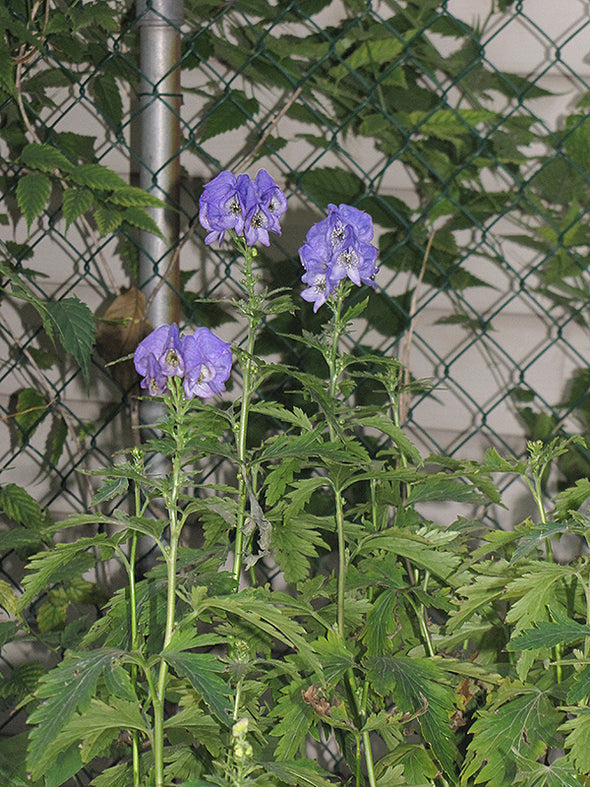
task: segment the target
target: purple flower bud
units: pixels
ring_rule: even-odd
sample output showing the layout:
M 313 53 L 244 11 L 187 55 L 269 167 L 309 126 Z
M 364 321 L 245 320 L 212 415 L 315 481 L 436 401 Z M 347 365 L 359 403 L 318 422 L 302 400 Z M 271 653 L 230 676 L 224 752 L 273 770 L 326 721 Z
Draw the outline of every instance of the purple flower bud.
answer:
M 208 328 L 200 327 L 191 335 L 185 336 L 182 340 L 182 351 L 186 362 L 184 384 L 185 394 L 189 399 L 196 395 L 202 398 L 207 398 L 223 392 L 230 373 L 233 360 L 229 344 L 216 337 Z

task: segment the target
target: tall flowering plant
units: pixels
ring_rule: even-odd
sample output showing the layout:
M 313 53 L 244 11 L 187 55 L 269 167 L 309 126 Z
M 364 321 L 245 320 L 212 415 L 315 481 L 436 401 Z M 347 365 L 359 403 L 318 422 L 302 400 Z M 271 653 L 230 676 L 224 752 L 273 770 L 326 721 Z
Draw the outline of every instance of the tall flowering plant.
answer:
M 580 611 L 584 572 L 575 580 L 553 561 L 542 578 L 569 588 L 553 619 L 529 637 L 521 632 L 544 615 L 529 592 L 550 592 L 520 573 L 519 563 L 542 539 L 550 557 L 550 537 L 582 502 L 583 488 L 558 499 L 554 523 L 546 516 L 541 487 L 549 463 L 564 447 L 532 445 L 529 463 L 511 464 L 489 451 L 483 464 L 431 457 L 426 464 L 400 424 L 400 397 L 406 377 L 397 360 L 363 349 L 350 354 L 343 339 L 360 319 L 379 275 L 371 216 L 354 206 L 329 204 L 326 215 L 311 227 L 298 252 L 302 268 L 301 307 L 326 316 L 318 332 L 284 336 L 314 361 L 293 367 L 258 357 L 257 339 L 264 322 L 298 308 L 288 289 L 267 290 L 258 269 L 259 248 L 280 232 L 287 198 L 263 169 L 254 178 L 222 171 L 201 193 L 199 215 L 207 244 L 231 244 L 240 254 L 242 296 L 234 304 L 246 338 L 233 347 L 205 327 L 181 331 L 177 324 L 159 326 L 138 345 L 133 357 L 143 397 L 161 399 L 163 416 L 152 434 L 105 471 L 93 501 L 95 511 L 70 517 L 58 529 L 83 528 L 80 538 L 59 543 L 31 558 L 21 601 L 24 611 L 46 591 L 101 561 L 121 567 L 125 580 L 87 627 L 74 621 L 58 644 L 65 651 L 32 695 L 27 765 L 31 784 L 60 785 L 75 777 L 98 787 L 251 787 L 344 784 L 373 787 L 488 784 L 501 787 L 509 777 L 528 785 L 552 784 L 535 765 L 563 744 L 573 751 L 571 762 L 545 768 L 574 784 L 571 764 L 583 760 L 573 705 L 584 701 L 587 671 L 566 657 L 566 644 L 584 636 L 586 660 L 590 629 L 566 618 L 566 601 Z M 483 533 L 479 519 L 429 520 L 419 506 L 450 501 L 474 507 L 500 500 L 489 474 L 501 471 L 525 476 L 543 521 L 515 550 L 518 535 Z M 551 663 L 570 721 L 536 688 L 521 683 L 537 664 Z M 137 564 L 139 541 L 152 543 L 156 557 L 150 568 Z M 273 380 L 288 381 L 282 401 L 262 396 Z M 521 648 L 519 659 L 499 666 L 494 660 Z M 369 403 L 356 397 L 360 385 L 370 392 Z M 207 474 L 213 465 L 220 467 L 218 478 Z

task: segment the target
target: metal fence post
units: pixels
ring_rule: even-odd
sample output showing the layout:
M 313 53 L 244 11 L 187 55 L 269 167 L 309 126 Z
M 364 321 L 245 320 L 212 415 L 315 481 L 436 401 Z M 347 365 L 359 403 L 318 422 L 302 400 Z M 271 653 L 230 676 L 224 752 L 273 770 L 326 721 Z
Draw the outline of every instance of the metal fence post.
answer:
M 137 7 L 138 24 L 140 31 L 140 68 L 141 72 L 139 127 L 139 186 L 163 200 L 170 208 L 150 208 L 149 212 L 162 232 L 163 238 L 144 231 L 140 232 L 139 281 L 149 303 L 148 318 L 153 326 L 178 321 L 179 305 L 178 297 L 179 271 L 176 250 L 179 233 L 179 213 L 171 209 L 179 204 L 180 158 L 180 112 L 181 98 L 180 77 L 181 25 L 183 18 L 183 0 L 138 0 Z

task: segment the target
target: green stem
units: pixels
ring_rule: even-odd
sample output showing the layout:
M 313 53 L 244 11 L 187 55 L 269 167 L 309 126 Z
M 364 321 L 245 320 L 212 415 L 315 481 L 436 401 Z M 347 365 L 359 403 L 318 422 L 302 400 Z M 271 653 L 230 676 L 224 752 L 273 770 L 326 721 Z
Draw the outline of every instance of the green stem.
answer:
M 175 431 L 176 451 L 172 459 L 171 480 L 171 488 L 165 502 L 169 520 L 169 546 L 163 553 L 167 567 L 167 591 L 166 620 L 162 651 L 166 650 L 171 641 L 175 625 L 176 599 L 176 578 L 178 545 L 182 524 L 178 520 L 178 500 L 181 484 L 181 459 L 182 439 L 179 433 L 179 422 L 184 414 L 179 399 L 175 397 L 172 404 L 176 407 L 177 425 Z M 152 699 L 154 718 L 154 734 L 153 747 L 155 782 L 155 787 L 163 787 L 164 711 L 168 671 L 168 665 L 165 659 L 161 658 L 155 695 Z M 177 392 L 182 396 L 182 391 Z
M 533 495 L 540 517 L 541 523 L 546 524 L 547 520 L 543 502 L 542 487 L 542 477 L 546 467 L 544 464 L 534 475 L 534 483 L 531 487 Z M 553 647 L 556 675 L 556 681 L 559 685 L 562 681 L 562 647 L 560 643 Z M 550 538 L 548 536 L 545 540 L 547 559 L 552 563 L 555 559 Z
M 253 392 L 252 377 L 253 355 L 259 316 L 255 291 L 255 280 L 253 272 L 253 260 L 256 255 L 253 248 L 237 243 L 244 255 L 244 276 L 248 299 L 244 309 L 248 322 L 248 332 L 246 346 L 246 355 L 242 370 L 243 376 L 243 387 L 241 400 L 237 439 L 238 481 L 238 509 L 234 547 L 233 576 L 237 591 L 242 568 L 244 543 L 243 528 L 246 517 L 248 496 L 247 477 L 247 438 L 249 411 L 249 407 Z
M 132 651 L 138 650 L 139 644 L 135 574 L 135 568 L 137 544 L 137 534 L 134 530 L 131 540 L 129 560 L 129 592 L 131 647 Z M 140 779 L 139 734 L 138 730 L 132 730 L 132 755 L 133 787 L 140 787 Z M 140 490 L 136 482 L 134 491 L 135 495 L 135 516 L 141 516 L 141 503 Z M 131 666 L 131 682 L 135 694 L 137 686 L 137 673 L 138 669 L 136 665 Z M 136 456 L 136 465 L 141 461 Z
M 340 286 L 335 303 L 331 302 L 333 314 L 333 323 L 330 347 L 325 356 L 328 365 L 329 377 L 329 397 L 336 405 L 340 378 L 343 366 L 339 348 L 340 339 L 345 327 L 342 317 L 342 308 L 346 290 Z M 347 567 L 345 535 L 344 534 L 344 503 L 340 487 L 334 486 L 338 548 L 337 609 L 337 623 L 339 635 L 344 642 L 345 628 L 344 621 L 345 613 L 345 594 Z M 350 690 L 359 724 L 364 727 L 366 715 L 366 691 L 363 691 L 363 701 L 359 702 L 357 682 L 353 670 L 349 669 L 347 674 Z M 369 731 L 363 731 L 361 735 L 364 751 L 368 782 L 369 787 L 376 787 L 376 782 Z M 357 762 L 356 785 L 360 787 L 360 756 L 359 739 L 357 734 Z M 333 442 L 337 437 L 333 425 L 328 421 L 330 438 Z

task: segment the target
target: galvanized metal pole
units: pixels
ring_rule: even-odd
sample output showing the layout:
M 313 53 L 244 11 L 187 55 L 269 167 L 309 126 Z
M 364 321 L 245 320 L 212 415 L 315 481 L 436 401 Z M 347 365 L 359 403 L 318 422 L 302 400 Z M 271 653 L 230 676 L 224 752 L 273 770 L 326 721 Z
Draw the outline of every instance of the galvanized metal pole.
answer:
M 137 21 L 140 31 L 140 67 L 141 73 L 139 127 L 139 179 L 141 187 L 157 196 L 171 206 L 178 206 L 180 173 L 180 111 L 181 99 L 180 76 L 180 26 L 183 20 L 183 0 L 137 0 Z M 178 287 L 179 283 L 178 259 L 175 254 L 179 236 L 179 214 L 170 208 L 149 208 L 150 214 L 162 232 L 163 237 L 142 231 L 140 235 L 139 273 L 140 285 L 149 303 L 148 318 L 154 327 L 178 321 L 179 313 Z
M 157 196 L 170 207 L 149 208 L 148 211 L 162 233 L 162 237 L 142 231 L 139 238 L 139 284 L 147 299 L 148 307 L 146 316 L 154 328 L 164 324 L 170 324 L 179 320 L 179 265 L 176 251 L 179 238 L 179 213 L 172 208 L 179 206 L 180 160 L 180 113 L 181 99 L 180 76 L 181 42 L 180 29 L 183 19 L 183 0 L 137 0 L 137 22 L 140 32 L 140 66 L 141 76 L 139 102 L 139 182 L 141 187 Z M 139 408 L 140 423 L 148 425 L 157 422 L 164 413 L 161 403 L 144 399 Z M 162 456 L 153 456 L 151 462 L 152 471 L 164 475 L 168 470 L 168 463 Z

